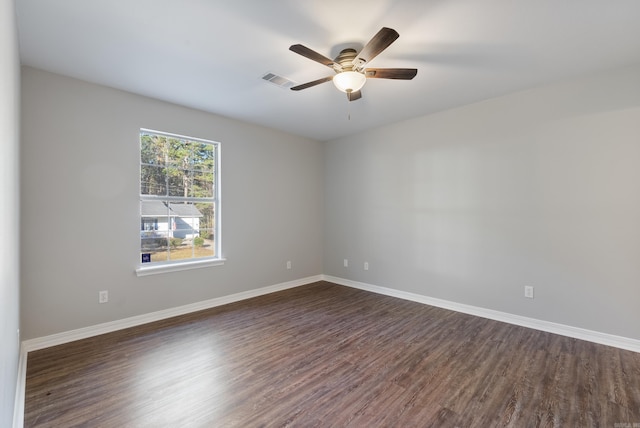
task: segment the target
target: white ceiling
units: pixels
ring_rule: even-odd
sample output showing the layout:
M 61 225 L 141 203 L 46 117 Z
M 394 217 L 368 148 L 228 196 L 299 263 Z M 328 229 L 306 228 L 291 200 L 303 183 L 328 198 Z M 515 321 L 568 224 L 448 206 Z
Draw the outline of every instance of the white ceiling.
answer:
M 380 126 L 586 73 L 640 63 L 640 0 L 177 0 L 16 0 L 21 60 L 23 64 L 89 81 L 324 141 Z M 281 88 L 260 79 L 268 71 L 302 83 L 332 74 L 332 70 L 287 50 L 291 44 L 300 43 L 332 59 L 345 45 L 363 45 L 383 26 L 394 28 L 401 37 L 369 64 L 374 67 L 418 67 L 418 75 L 411 81 L 371 79 L 364 85 L 362 99 L 350 103 L 330 82 L 298 92 Z

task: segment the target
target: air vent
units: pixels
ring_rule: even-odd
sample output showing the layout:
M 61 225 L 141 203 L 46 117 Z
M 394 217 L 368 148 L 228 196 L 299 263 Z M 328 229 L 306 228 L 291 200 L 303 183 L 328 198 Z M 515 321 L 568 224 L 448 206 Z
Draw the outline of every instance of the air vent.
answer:
M 279 87 L 287 89 L 295 85 L 296 83 L 284 77 L 269 72 L 262 76 L 262 79 L 271 83 Z

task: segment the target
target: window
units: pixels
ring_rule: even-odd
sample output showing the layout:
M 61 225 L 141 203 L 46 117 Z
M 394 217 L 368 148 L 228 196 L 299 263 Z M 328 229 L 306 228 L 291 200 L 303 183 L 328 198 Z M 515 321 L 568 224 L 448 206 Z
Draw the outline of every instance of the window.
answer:
M 220 261 L 220 229 L 219 143 L 205 140 L 143 129 L 140 132 L 140 263 L 139 274 L 155 270 L 162 271 L 213 264 L 208 262 Z

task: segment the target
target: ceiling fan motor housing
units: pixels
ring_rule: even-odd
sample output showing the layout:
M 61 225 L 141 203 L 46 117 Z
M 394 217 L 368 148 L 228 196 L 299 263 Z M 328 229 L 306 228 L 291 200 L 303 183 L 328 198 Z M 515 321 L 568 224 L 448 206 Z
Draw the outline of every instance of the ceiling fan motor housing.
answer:
M 335 61 L 339 67 L 335 67 L 337 72 L 348 71 L 353 71 L 354 66 L 353 61 L 356 57 L 357 53 L 355 49 L 347 48 L 341 51 L 336 58 Z

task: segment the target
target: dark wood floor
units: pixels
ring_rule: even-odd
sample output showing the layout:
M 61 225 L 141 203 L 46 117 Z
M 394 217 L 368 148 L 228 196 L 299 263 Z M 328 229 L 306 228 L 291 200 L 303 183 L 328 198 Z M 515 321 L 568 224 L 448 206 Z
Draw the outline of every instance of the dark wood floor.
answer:
M 28 359 L 25 412 L 25 427 L 314 427 L 540 427 L 627 427 L 640 426 L 640 354 L 322 282 L 175 318 L 29 353 Z

